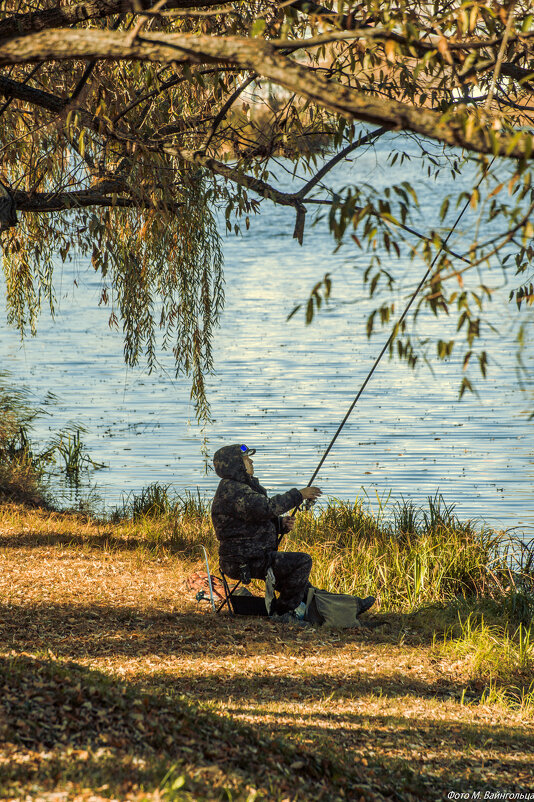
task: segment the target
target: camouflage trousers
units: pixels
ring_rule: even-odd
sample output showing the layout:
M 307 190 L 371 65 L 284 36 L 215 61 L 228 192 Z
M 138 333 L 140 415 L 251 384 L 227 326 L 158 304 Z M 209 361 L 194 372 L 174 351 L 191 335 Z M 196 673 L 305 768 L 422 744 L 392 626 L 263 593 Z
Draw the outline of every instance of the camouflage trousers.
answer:
M 280 614 L 293 610 L 304 600 L 309 586 L 309 577 L 312 566 L 312 559 L 308 554 L 300 552 L 273 552 L 260 558 L 249 559 L 247 563 L 251 578 L 264 580 L 269 566 L 272 570 L 275 578 L 275 588 L 279 595 L 276 604 L 276 612 Z M 221 570 L 229 577 L 236 580 L 241 578 L 241 567 L 238 563 L 223 557 L 220 561 Z

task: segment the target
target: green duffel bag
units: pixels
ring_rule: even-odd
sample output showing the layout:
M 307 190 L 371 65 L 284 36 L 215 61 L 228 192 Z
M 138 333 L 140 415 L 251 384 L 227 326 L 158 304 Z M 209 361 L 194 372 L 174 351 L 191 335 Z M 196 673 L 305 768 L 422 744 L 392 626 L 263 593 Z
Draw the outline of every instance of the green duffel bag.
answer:
M 307 597 L 305 619 L 311 623 L 341 628 L 353 628 L 362 627 L 358 617 L 360 610 L 360 600 L 355 596 L 344 594 L 333 593 L 310 586 Z

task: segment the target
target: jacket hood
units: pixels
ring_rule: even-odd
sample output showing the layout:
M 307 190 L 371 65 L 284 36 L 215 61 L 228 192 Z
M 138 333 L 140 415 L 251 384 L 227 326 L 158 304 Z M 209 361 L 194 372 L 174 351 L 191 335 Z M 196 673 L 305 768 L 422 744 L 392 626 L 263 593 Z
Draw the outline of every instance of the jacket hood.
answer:
M 247 483 L 249 478 L 245 468 L 240 444 L 225 446 L 220 449 L 214 454 L 213 461 L 215 470 L 218 476 L 225 479 L 231 479 Z

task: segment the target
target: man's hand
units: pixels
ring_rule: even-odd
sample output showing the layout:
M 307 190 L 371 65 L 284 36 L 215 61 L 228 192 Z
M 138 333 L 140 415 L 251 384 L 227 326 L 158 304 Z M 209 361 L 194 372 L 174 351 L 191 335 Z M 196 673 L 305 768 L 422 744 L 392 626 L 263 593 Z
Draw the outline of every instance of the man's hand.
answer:
M 319 487 L 310 486 L 312 487 L 307 487 L 300 489 L 299 493 L 300 492 L 304 500 L 308 500 L 315 501 L 321 494 L 322 496 L 322 492 Z
M 283 523 L 283 527 L 285 531 L 285 533 L 292 531 L 295 525 L 295 518 L 290 516 L 287 516 L 282 518 Z

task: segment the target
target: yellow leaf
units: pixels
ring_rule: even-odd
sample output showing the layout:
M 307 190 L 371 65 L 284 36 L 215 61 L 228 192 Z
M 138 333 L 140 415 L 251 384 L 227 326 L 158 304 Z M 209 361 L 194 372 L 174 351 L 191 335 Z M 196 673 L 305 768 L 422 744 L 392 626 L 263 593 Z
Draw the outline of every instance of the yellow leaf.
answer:
M 465 127 L 465 135 L 468 140 L 471 138 L 474 130 L 475 124 L 475 120 L 472 116 L 467 119 Z
M 475 28 L 478 20 L 479 10 L 477 6 L 473 4 L 469 17 L 469 31 L 472 32 Z
M 514 184 L 518 181 L 519 177 L 520 176 L 516 173 L 510 180 L 508 184 L 508 188 L 509 194 L 511 194 L 513 190 Z
M 437 45 L 438 49 L 441 54 L 449 64 L 452 64 L 452 58 L 449 50 L 447 41 L 445 37 L 441 37 L 438 41 Z
M 388 39 L 385 43 L 385 50 L 387 58 L 391 61 L 395 61 L 396 45 L 393 40 Z

